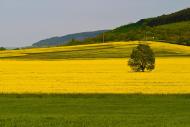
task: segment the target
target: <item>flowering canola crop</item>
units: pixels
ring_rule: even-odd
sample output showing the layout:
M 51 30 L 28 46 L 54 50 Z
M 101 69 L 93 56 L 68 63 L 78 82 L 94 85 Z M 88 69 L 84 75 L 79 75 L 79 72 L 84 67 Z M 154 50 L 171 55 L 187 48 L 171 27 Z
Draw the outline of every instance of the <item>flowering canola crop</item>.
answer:
M 114 54 L 123 51 L 127 51 L 129 52 L 124 52 L 129 55 L 133 47 L 134 47 L 140 43 L 144 43 L 142 42 L 136 41 L 130 41 L 128 42 L 112 42 L 108 43 L 90 44 L 86 45 L 68 46 L 57 47 L 45 48 L 36 48 L 17 50 L 11 50 L 1 51 L 0 54 L 0 58 L 13 57 L 26 56 L 30 54 L 50 53 L 61 52 L 69 52 L 71 53 L 76 51 L 88 51 L 89 49 L 97 51 L 96 50 L 99 48 L 104 48 L 107 46 L 112 46 L 112 48 L 108 49 L 110 51 L 107 53 L 112 53 Z M 190 47 L 186 46 L 179 45 L 173 44 L 164 43 L 160 42 L 144 42 L 147 43 L 148 43 L 154 51 L 158 55 L 163 52 L 166 56 L 168 51 L 171 52 L 181 55 L 190 55 Z M 117 48 L 117 51 L 115 52 L 113 51 L 116 50 Z M 115 47 L 116 49 L 114 49 Z M 89 52 L 85 52 L 87 53 Z
M 175 57 L 167 58 L 156 58 L 156 69 L 152 72 L 139 73 L 133 72 L 130 69 L 127 65 L 127 59 L 105 59 L 83 60 L 73 60 L 39 61 L 32 61 L 0 60 L 0 93 L 145 93 L 152 94 L 161 93 L 165 94 L 182 93 L 190 93 L 190 79 L 189 81 L 190 73 L 190 58 L 186 57 Z

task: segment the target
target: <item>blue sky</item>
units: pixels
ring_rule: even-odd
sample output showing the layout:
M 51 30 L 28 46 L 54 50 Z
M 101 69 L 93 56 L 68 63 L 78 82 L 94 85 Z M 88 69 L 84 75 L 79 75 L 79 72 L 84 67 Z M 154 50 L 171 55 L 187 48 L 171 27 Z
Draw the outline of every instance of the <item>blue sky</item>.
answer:
M 79 32 L 99 30 L 106 29 L 111 29 L 128 23 L 135 22 L 140 19 L 169 13 L 177 11 L 185 8 L 190 7 L 190 0 L 0 0 L 0 14 L 1 18 L 0 25 L 0 46 L 25 46 L 30 45 L 35 42 L 40 40 L 54 36 L 61 36 L 67 34 Z

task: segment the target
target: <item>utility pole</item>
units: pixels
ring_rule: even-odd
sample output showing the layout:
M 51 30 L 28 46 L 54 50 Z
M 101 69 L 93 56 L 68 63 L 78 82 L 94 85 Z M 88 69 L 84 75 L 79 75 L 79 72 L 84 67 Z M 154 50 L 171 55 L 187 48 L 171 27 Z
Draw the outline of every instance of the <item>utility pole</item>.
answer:
M 103 32 L 103 44 L 105 41 L 105 34 Z
M 145 33 L 145 41 L 147 41 L 147 30 Z

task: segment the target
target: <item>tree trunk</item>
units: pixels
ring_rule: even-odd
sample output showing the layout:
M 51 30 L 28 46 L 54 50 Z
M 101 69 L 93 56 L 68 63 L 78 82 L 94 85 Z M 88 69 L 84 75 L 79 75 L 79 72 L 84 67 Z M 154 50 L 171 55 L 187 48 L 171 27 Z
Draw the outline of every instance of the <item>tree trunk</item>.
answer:
M 144 72 L 145 70 L 145 66 L 141 65 L 141 71 Z

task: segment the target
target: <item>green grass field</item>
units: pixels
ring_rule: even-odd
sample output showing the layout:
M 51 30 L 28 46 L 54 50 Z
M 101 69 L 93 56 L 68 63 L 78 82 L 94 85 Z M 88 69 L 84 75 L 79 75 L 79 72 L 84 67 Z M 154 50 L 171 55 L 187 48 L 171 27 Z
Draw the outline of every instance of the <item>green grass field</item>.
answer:
M 72 94 L 68 95 L 0 95 L 0 126 L 3 127 L 189 127 L 190 123 L 190 107 L 189 109 L 190 101 L 190 95 L 113 95 L 105 94 L 95 95 L 91 94 L 87 95 L 77 95 Z

